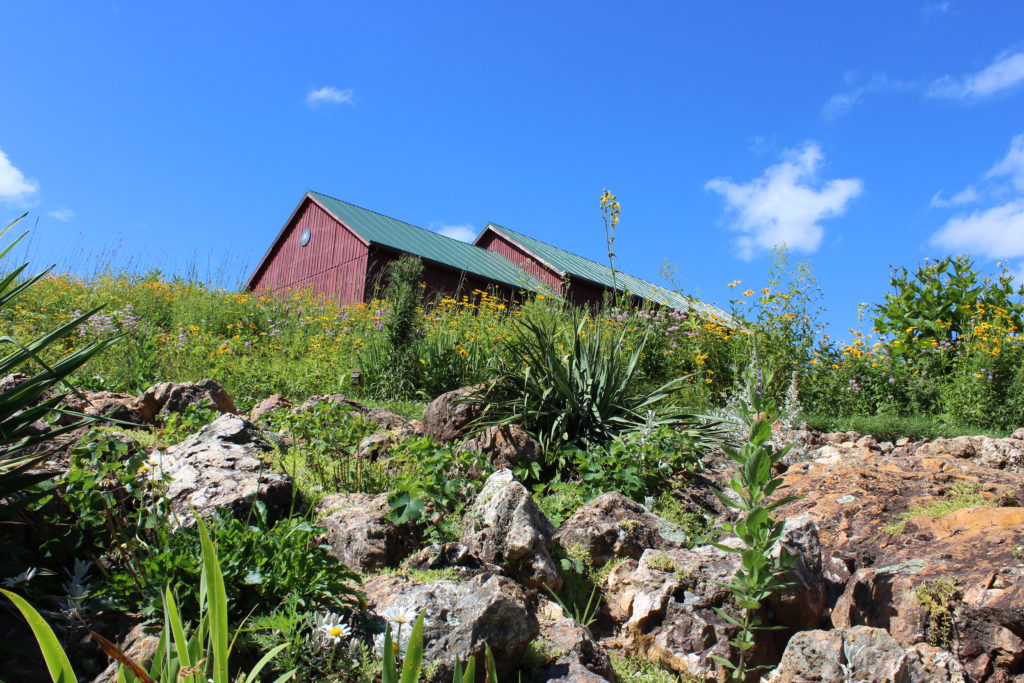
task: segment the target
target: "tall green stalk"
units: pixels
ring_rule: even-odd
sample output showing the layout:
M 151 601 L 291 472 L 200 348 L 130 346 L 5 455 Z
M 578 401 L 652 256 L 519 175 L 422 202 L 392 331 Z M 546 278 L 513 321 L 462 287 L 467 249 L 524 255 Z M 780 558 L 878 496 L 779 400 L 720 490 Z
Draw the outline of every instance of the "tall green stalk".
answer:
M 714 660 L 728 670 L 733 680 L 746 681 L 749 675 L 764 667 L 750 665 L 749 658 L 756 643 L 755 632 L 773 627 L 762 623 L 760 613 L 762 605 L 774 592 L 787 584 L 779 578 L 792 559 L 783 551 L 777 554 L 773 551 L 783 536 L 784 520 L 774 520 L 772 513 L 796 497 L 788 496 L 770 499 L 783 485 L 783 478 L 774 476 L 774 465 L 787 453 L 788 447 L 776 450 L 770 442 L 772 435 L 771 425 L 779 417 L 779 410 L 765 390 L 766 382 L 761 370 L 756 368 L 756 349 L 755 362 L 747 371 L 746 379 L 752 413 L 741 416 L 749 428 L 748 441 L 738 450 L 726 447 L 726 454 L 740 466 L 728 485 L 734 495 L 716 489 L 715 494 L 727 506 L 740 512 L 739 520 L 722 524 L 721 535 L 738 537 L 742 543 L 741 548 L 716 542 L 716 548 L 740 555 L 740 566 L 732 580 L 721 584 L 730 589 L 742 613 L 738 620 L 721 608 L 715 608 L 721 617 L 738 628 L 738 634 L 729 642 L 738 652 L 737 662 L 715 655 Z

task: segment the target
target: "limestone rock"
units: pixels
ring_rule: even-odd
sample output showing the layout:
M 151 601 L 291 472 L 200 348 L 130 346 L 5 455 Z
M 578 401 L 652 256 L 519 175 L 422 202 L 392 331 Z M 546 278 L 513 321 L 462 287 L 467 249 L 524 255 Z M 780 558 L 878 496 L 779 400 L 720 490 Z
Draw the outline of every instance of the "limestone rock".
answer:
M 533 683 L 577 682 L 600 683 L 613 679 L 614 675 L 609 656 L 602 646 L 593 638 L 590 632 L 572 619 L 563 618 L 558 620 L 540 621 L 540 640 L 542 650 L 550 653 L 551 658 L 533 679 Z
M 205 379 L 200 381 L 179 383 L 165 382 L 157 384 L 147 389 L 138 401 L 136 408 L 147 421 L 151 421 L 158 415 L 165 416 L 170 413 L 182 412 L 190 405 L 211 408 L 221 413 L 237 414 L 238 412 L 229 394 L 213 379 Z
M 598 496 L 579 509 L 563 523 L 553 538 L 565 548 L 577 547 L 589 555 L 596 569 L 617 558 L 628 558 L 639 559 L 645 549 L 675 547 L 659 534 L 659 519 L 640 504 L 616 492 L 607 492 Z
M 728 641 L 736 635 L 736 628 L 718 614 L 714 608 L 724 608 L 733 618 L 740 614 L 732 603 L 730 590 L 715 583 L 731 580 L 739 565 L 739 556 L 709 545 L 687 550 L 646 550 L 636 564 L 636 570 L 627 575 L 624 569 L 631 561 L 617 567 L 609 576 L 607 598 L 611 614 L 626 618 L 621 630 L 622 638 L 629 649 L 671 671 L 703 680 L 717 680 L 720 668 L 711 656 L 730 658 L 733 650 Z M 770 636 L 761 636 L 750 654 L 753 663 L 771 663 L 775 661 L 774 643 Z
M 527 489 L 515 478 L 510 469 L 497 470 L 490 476 L 463 520 L 462 542 L 480 559 L 502 566 L 514 577 L 533 588 L 547 587 L 553 590 L 560 588 L 562 582 L 549 552 L 549 544 L 553 528 L 538 509 Z
M 216 509 L 222 508 L 237 516 L 247 515 L 255 499 L 264 502 L 271 520 L 278 518 L 289 509 L 294 494 L 291 477 L 274 472 L 262 458 L 272 447 L 252 423 L 236 415 L 224 414 L 182 442 L 161 451 L 154 451 L 150 458 L 151 476 L 170 475 L 171 481 L 166 495 L 178 519 L 184 526 L 195 524 L 190 507 L 204 517 L 211 516 Z
M 395 525 L 388 517 L 389 507 L 386 493 L 374 496 L 366 494 L 336 494 L 325 497 L 318 506 L 319 526 L 325 529 L 325 533 L 318 541 L 329 546 L 328 553 L 350 568 L 362 572 L 367 572 L 396 566 L 415 548 L 416 540 L 411 527 Z
M 483 574 L 465 581 L 443 580 L 418 584 L 392 573 L 369 578 L 364 585 L 364 590 L 373 612 L 380 617 L 380 629 L 385 620 L 393 621 L 399 615 L 415 616 L 425 609 L 424 660 L 439 662 L 435 681 L 450 681 L 456 656 L 464 662 L 471 656 L 481 656 L 487 644 L 491 649 L 501 676 L 507 675 L 517 664 L 528 643 L 538 635 L 538 621 L 529 608 L 524 590 L 509 578 Z M 402 628 L 399 642 L 404 650 L 412 627 L 407 625 Z
M 280 394 L 273 394 L 256 404 L 250 412 L 250 420 L 255 423 L 260 422 L 263 417 L 279 410 L 291 408 L 292 404 L 290 400 Z
M 767 683 L 826 683 L 834 681 L 855 681 L 867 683 L 966 683 L 967 679 L 961 667 L 949 653 L 927 645 L 919 645 L 907 648 L 896 642 L 884 629 L 857 626 L 847 629 L 805 631 L 797 634 L 789 641 L 779 666 L 767 676 Z
M 542 445 L 519 425 L 497 425 L 488 427 L 478 434 L 464 443 L 462 449 L 479 452 L 487 455 L 492 465 L 499 468 L 513 467 L 545 460 Z
M 139 425 L 143 425 L 152 421 L 152 416 L 148 416 L 141 407 L 139 399 L 131 395 L 105 391 L 94 392 L 84 391 L 77 394 L 70 394 L 61 401 L 61 408 L 84 414 L 93 417 L 106 417 Z M 60 420 L 61 424 L 73 424 L 81 419 L 70 415 L 62 415 Z
M 445 442 L 465 437 L 468 424 L 480 415 L 482 409 L 478 404 L 471 402 L 470 397 L 481 389 L 483 385 L 475 385 L 454 390 L 440 395 L 428 404 L 424 412 L 423 421 L 423 428 L 426 433 L 432 436 L 439 442 Z

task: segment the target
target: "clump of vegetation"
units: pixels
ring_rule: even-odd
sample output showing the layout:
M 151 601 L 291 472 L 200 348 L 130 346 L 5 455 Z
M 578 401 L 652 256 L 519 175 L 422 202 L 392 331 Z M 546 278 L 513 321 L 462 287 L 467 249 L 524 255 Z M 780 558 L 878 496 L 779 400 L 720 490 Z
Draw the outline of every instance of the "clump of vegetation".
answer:
M 984 506 L 993 505 L 993 500 L 983 494 L 984 485 L 979 482 L 963 481 L 957 481 L 944 493 L 942 497 L 926 505 L 912 506 L 883 528 L 886 534 L 895 535 L 902 533 L 908 521 L 915 517 L 921 517 L 940 518 L 962 509 Z
M 928 644 L 948 650 L 952 646 L 954 634 L 954 616 L 956 601 L 960 594 L 963 584 L 962 579 L 949 576 L 943 576 L 921 584 L 914 591 L 919 606 L 923 608 L 927 614 L 926 633 Z

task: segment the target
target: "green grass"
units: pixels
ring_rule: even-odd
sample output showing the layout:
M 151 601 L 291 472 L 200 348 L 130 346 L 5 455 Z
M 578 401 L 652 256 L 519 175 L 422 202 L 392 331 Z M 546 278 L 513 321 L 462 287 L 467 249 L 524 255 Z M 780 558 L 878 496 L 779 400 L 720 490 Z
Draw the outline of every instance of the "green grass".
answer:
M 859 415 L 838 417 L 823 415 L 808 415 L 803 418 L 812 428 L 827 432 L 854 432 L 873 435 L 879 442 L 890 441 L 894 442 L 900 438 L 923 439 L 950 438 L 967 435 L 987 435 L 997 437 L 1007 436 L 1009 432 L 1002 430 L 986 429 L 971 426 L 950 424 L 945 422 L 939 417 L 923 415 L 904 417 L 889 415 Z
M 942 497 L 926 505 L 918 506 L 913 506 L 884 527 L 883 531 L 888 534 L 895 535 L 902 533 L 908 521 L 913 518 L 923 516 L 933 518 L 940 518 L 962 509 L 976 507 L 992 505 L 993 501 L 982 494 L 983 485 L 978 482 L 958 481 L 951 486 Z

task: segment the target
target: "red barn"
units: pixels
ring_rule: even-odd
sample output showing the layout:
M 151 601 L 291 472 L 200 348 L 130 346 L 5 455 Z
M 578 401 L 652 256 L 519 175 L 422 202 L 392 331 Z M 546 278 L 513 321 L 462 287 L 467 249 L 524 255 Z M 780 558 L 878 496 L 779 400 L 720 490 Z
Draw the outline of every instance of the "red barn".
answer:
M 581 305 L 596 304 L 614 287 L 638 299 L 680 310 L 694 312 L 728 321 L 730 316 L 718 308 L 617 271 L 613 274 L 611 268 L 490 222 L 471 245 L 311 190 L 305 195 L 249 279 L 246 290 L 270 294 L 306 288 L 346 304 L 370 299 L 388 264 L 404 254 L 414 254 L 424 262 L 424 279 L 428 294 L 444 293 L 459 296 L 476 289 L 495 290 L 508 299 L 518 299 L 525 293 L 547 291 Z

